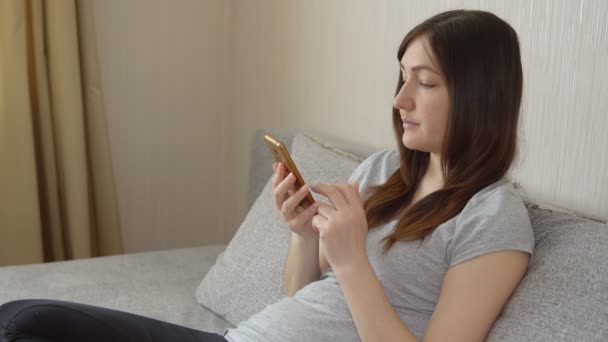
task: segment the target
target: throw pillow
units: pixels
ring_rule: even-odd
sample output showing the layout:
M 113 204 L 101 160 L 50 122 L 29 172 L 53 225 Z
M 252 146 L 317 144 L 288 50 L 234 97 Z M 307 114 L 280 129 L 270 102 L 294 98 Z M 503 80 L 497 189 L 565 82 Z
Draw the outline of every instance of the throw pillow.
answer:
M 286 224 L 281 223 L 274 207 L 272 192 L 273 175 L 268 180 L 262 192 L 252 206 L 246 217 L 223 253 L 218 256 L 216 262 L 205 276 L 196 291 L 196 298 L 199 303 L 220 315 L 235 326 L 260 311 L 269 304 L 279 301 L 284 296 L 282 279 L 284 263 L 287 256 L 291 234 Z M 297 134 L 294 138 L 291 151 L 292 157 L 306 183 L 310 184 L 321 183 L 346 182 L 356 167 L 363 159 L 338 149 L 312 136 Z M 323 196 L 313 193 L 313 199 L 328 202 Z
M 608 227 L 605 223 L 562 212 L 544 209 L 533 203 L 527 205 L 535 237 L 535 252 L 530 262 L 528 272 L 510 299 L 488 335 L 487 341 L 515 342 L 530 341 L 608 341 L 608 240 Z

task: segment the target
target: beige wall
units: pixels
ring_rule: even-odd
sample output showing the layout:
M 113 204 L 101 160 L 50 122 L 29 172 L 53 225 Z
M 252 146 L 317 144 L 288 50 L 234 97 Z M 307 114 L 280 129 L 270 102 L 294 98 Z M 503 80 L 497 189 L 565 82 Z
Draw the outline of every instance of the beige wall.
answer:
M 154 0 L 95 0 L 94 4 L 103 86 L 107 108 L 111 144 L 126 251 L 130 252 L 191 246 L 225 240 L 222 230 L 222 208 L 217 196 L 221 193 L 220 179 L 225 145 L 221 131 L 222 121 L 225 116 L 224 67 L 226 34 L 224 14 L 227 8 L 223 0 L 184 0 L 176 1 Z
M 608 145 L 608 65 L 605 57 L 608 53 L 607 1 L 480 1 L 326 0 L 124 1 L 95 0 L 104 87 L 108 104 L 120 202 L 128 250 L 164 248 L 220 240 L 228 241 L 246 214 L 246 198 L 249 143 L 252 132 L 259 127 L 295 127 L 315 131 L 343 146 L 351 144 L 378 149 L 394 145 L 390 124 L 391 103 L 397 80 L 397 46 L 406 32 L 419 22 L 440 11 L 459 7 L 490 10 L 508 21 L 519 32 L 525 77 L 520 154 L 512 173 L 533 200 L 545 202 L 604 219 L 608 218 L 608 158 L 604 148 Z
M 608 1 L 535 0 L 503 1 L 412 1 L 394 0 L 372 1 L 361 0 L 345 1 L 285 1 L 273 0 L 259 1 L 234 0 L 230 18 L 236 25 L 230 41 L 233 64 L 230 94 L 235 100 L 229 125 L 236 133 L 229 149 L 235 151 L 230 163 L 234 178 L 242 180 L 247 161 L 247 151 L 237 148 L 245 145 L 253 129 L 270 125 L 291 126 L 314 130 L 339 142 L 363 144 L 377 148 L 394 146 L 390 123 L 391 103 L 398 76 L 396 53 L 401 39 L 415 25 L 438 12 L 454 8 L 473 8 L 492 11 L 507 21 L 519 32 L 525 78 L 519 158 L 512 171 L 513 178 L 523 186 L 529 198 L 591 216 L 608 219 L 608 95 L 608 23 Z M 238 200 L 238 213 L 244 212 L 244 182 L 238 182 L 229 190 Z M 230 223 L 234 226 L 241 217 L 236 215 Z M 241 121 L 243 115 L 257 119 Z

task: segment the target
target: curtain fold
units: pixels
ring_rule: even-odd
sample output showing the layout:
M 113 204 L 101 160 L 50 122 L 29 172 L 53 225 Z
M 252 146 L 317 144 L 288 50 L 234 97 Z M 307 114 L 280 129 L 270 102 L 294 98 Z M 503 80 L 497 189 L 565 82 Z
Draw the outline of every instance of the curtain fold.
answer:
M 93 16 L 90 0 L 0 0 L 0 265 L 9 265 L 73 259 L 123 253 L 122 240 L 103 99 L 98 66 Z

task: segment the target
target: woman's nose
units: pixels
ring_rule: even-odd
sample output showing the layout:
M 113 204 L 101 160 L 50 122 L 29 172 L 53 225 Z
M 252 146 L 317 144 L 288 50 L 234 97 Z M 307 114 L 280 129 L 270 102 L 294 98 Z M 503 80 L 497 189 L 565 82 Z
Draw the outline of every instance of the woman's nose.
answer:
M 405 85 L 403 85 L 396 96 L 395 97 L 393 101 L 393 106 L 398 109 L 412 110 L 413 105 L 413 101 L 410 96 L 407 95 L 405 91 Z

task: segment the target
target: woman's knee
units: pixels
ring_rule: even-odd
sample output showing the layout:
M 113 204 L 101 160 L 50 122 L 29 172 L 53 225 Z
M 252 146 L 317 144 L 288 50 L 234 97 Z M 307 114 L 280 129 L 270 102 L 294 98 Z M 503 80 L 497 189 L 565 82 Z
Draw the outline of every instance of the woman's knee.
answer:
M 17 338 L 24 336 L 26 336 L 34 325 L 33 323 L 41 312 L 45 310 L 46 307 L 44 305 L 49 303 L 49 300 L 35 299 L 24 299 L 20 300 L 14 300 L 0 305 L 0 342 L 10 341 L 12 337 Z
M 1 305 L 0 306 L 0 322 L 3 322 L 2 327 L 4 327 L 6 323 L 12 321 L 17 316 L 25 310 L 34 306 L 39 305 L 42 300 L 34 299 L 21 299 L 7 302 Z

